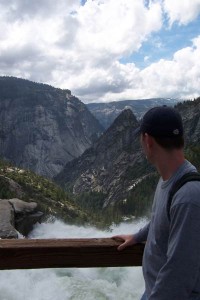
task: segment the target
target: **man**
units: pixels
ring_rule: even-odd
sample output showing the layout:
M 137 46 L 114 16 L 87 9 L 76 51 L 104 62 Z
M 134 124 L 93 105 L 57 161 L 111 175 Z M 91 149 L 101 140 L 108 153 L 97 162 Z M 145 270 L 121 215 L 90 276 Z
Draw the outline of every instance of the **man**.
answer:
M 170 209 L 170 219 L 168 215 L 167 206 L 170 189 L 175 182 L 186 173 L 191 172 L 197 172 L 195 167 L 185 159 L 183 149 L 184 145 L 182 120 L 180 115 L 174 108 L 166 107 L 157 107 L 150 110 L 144 115 L 140 128 L 140 136 L 142 147 L 147 158 L 156 168 L 161 177 L 156 188 L 152 210 L 152 214 L 150 222 L 142 229 L 137 233 L 133 235 L 121 235 L 113 237 L 123 242 L 117 249 L 122 250 L 127 246 L 146 241 L 145 249 L 143 259 L 143 271 L 145 282 L 145 293 L 141 300 L 200 300 L 200 182 L 196 181 L 186 182 L 176 193 L 173 197 Z

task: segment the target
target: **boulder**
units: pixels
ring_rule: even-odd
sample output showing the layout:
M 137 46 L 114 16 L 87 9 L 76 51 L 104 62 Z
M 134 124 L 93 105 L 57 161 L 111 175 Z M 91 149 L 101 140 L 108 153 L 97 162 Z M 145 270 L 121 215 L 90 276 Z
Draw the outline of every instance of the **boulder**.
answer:
M 18 233 L 17 231 L 14 227 L 14 211 L 8 200 L 0 200 L 0 238 L 7 239 L 18 238 Z
M 15 220 L 15 227 L 22 235 L 26 237 L 33 229 L 34 223 L 35 225 L 38 221 L 40 223 L 43 216 L 43 213 L 39 211 L 36 211 L 38 212 L 28 214 L 20 215 L 16 215 Z
M 26 202 L 21 200 L 17 198 L 13 198 L 8 200 L 10 204 L 11 204 L 15 212 L 15 214 L 22 214 L 31 213 L 35 212 L 37 207 L 37 203 L 33 202 Z
M 5 200 L 0 199 L 0 238 L 6 239 L 7 238 L 18 238 L 19 232 L 26 237 L 32 229 L 34 224 L 41 220 L 43 213 L 38 211 L 37 210 L 37 203 L 33 202 L 29 203 L 16 198 Z

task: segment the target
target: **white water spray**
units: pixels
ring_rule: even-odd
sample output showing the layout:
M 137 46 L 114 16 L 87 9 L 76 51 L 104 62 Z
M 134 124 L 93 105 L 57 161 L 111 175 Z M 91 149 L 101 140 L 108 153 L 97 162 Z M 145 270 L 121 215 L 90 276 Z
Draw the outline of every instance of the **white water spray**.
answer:
M 144 289 L 144 284 L 142 274 L 141 267 L 123 267 L 119 268 L 90 268 L 78 269 L 74 268 L 64 269 L 21 270 L 5 271 L 0 271 L 0 300 L 87 300 L 134 300 L 139 300 Z M 93 227 L 81 227 L 66 224 L 58 220 L 36 225 L 29 238 L 88 238 L 109 237 L 118 234 L 126 234 L 135 232 L 144 225 L 145 220 L 135 223 L 123 223 L 118 226 L 113 226 L 107 231 L 100 231 Z

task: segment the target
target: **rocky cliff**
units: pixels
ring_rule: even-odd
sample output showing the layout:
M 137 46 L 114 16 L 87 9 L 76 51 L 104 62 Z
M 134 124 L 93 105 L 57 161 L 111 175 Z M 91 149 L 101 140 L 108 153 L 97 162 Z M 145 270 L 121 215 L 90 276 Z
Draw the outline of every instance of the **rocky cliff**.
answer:
M 101 134 L 102 128 L 99 123 L 82 102 L 71 94 L 70 90 L 65 90 L 57 89 L 47 85 L 35 83 L 30 81 L 9 77 L 0 77 L 0 156 L 20 167 L 31 170 L 39 174 L 51 178 L 61 171 L 64 165 L 69 161 L 81 155 L 86 149 L 90 147 L 95 138 Z
M 66 165 L 64 170 L 54 179 L 65 188 L 72 185 L 74 194 L 78 194 L 92 191 L 100 193 L 104 195 L 104 206 L 111 204 L 124 197 L 126 197 L 127 192 L 137 180 L 133 177 L 129 176 L 129 172 L 132 166 L 135 166 L 135 172 L 138 178 L 141 174 L 140 166 L 146 168 L 146 164 L 140 150 L 139 140 L 134 131 L 138 126 L 138 122 L 130 109 L 126 109 L 116 119 L 114 122 L 92 147 L 84 152 L 84 154 Z

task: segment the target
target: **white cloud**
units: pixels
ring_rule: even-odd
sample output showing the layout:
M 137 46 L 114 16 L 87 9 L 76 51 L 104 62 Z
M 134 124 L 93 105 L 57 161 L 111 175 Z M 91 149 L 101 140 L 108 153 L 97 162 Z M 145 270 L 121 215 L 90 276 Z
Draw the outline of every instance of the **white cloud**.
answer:
M 41 18 L 42 20 L 47 19 L 53 16 L 55 16 L 55 14 L 64 15 L 64 14 L 72 11 L 77 9 L 80 5 L 78 0 L 65 0 L 67 1 L 61 0 L 57 1 L 51 0 L 36 0 L 32 1 L 26 0 L 0 0 L 0 3 L 1 13 L 3 13 L 7 20 L 11 22 L 16 20 L 27 21 L 29 17 L 30 18 Z
M 1 74 L 17 75 L 23 77 L 27 77 L 32 80 L 48 82 L 53 85 L 69 88 L 86 98 L 101 94 L 108 93 L 116 93 L 121 91 L 130 84 L 128 74 L 124 74 L 123 67 L 118 61 L 125 55 L 129 55 L 140 48 L 142 43 L 155 31 L 159 30 L 162 25 L 162 12 L 160 3 L 150 3 L 149 8 L 145 6 L 143 0 L 88 0 L 83 7 L 79 1 L 71 0 L 65 1 L 41 0 L 30 1 L 18 0 L 0 0 L 1 20 L 0 35 L 1 39 L 0 48 L 0 66 Z
M 199 95 L 200 73 L 200 36 L 194 40 L 192 46 L 184 48 L 176 52 L 172 60 L 163 60 L 163 59 L 158 62 L 151 65 L 140 72 L 142 80 L 142 90 L 145 90 L 152 98 L 159 95 L 165 97 L 174 97 L 191 98 L 195 97 Z
M 200 13 L 200 0 L 164 0 L 164 9 L 168 15 L 170 25 L 172 25 L 176 20 L 179 24 L 183 24 L 185 25 L 197 18 L 197 17 Z
M 103 53 L 108 53 L 117 57 L 121 57 L 125 54 L 129 54 L 140 48 L 141 44 L 147 37 L 152 32 L 160 29 L 162 25 L 161 12 L 161 8 L 159 4 L 152 4 L 149 9 L 146 8 L 141 0 L 137 0 L 133 1 L 129 0 L 114 0 L 96 1 L 88 0 L 86 4 L 78 11 L 77 18 L 79 20 L 80 24 L 79 30 L 77 38 L 77 42 L 81 51 L 103 51 Z
M 119 64 L 115 64 L 111 70 L 105 74 L 100 74 L 99 78 L 107 78 L 107 84 L 114 82 L 114 83 L 118 83 L 121 88 L 120 94 L 116 95 L 108 89 L 104 91 L 106 96 L 100 100 L 109 101 L 131 99 L 136 99 L 158 97 L 168 97 L 190 99 L 199 96 L 200 76 L 200 36 L 193 40 L 193 46 L 184 48 L 175 53 L 172 60 L 166 60 L 162 59 L 157 62 L 150 65 L 143 70 L 137 69 L 133 63 L 125 65 Z M 101 87 L 104 82 L 98 82 Z M 110 82 L 108 79 L 110 74 Z M 98 79 L 96 78 L 94 85 Z M 87 93 L 87 89 L 83 92 Z M 77 89 L 78 94 L 79 89 Z M 95 91 L 94 87 L 93 91 Z M 89 100 L 89 93 L 88 98 Z
M 145 7 L 143 1 L 139 0 L 119 0 L 93 1 L 89 0 L 83 7 L 81 7 L 75 16 L 79 27 L 76 33 L 76 37 L 73 42 L 78 51 L 68 52 L 74 65 L 74 69 L 71 69 L 70 78 L 64 82 L 76 93 L 84 99 L 90 100 L 100 96 L 100 90 L 102 89 L 101 100 L 104 96 L 102 95 L 107 91 L 106 99 L 109 93 L 116 93 L 120 91 L 128 85 L 129 87 L 128 73 L 124 79 L 122 76 L 123 65 L 118 63 L 121 57 L 129 55 L 140 48 L 143 41 L 145 41 L 152 32 L 160 29 L 162 25 L 162 13 L 161 6 L 157 3 L 152 3 L 149 8 Z M 80 71 L 77 75 L 77 65 Z M 58 81 L 57 85 L 63 84 Z
M 36 0 L 32 1 L 16 0 L 0 0 L 0 75 L 11 75 L 51 84 L 58 87 L 71 89 L 73 94 L 85 101 L 108 101 L 122 99 L 129 99 L 165 96 L 191 95 L 198 91 L 199 81 L 199 73 L 200 37 L 193 41 L 193 47 L 183 49 L 175 53 L 174 58 L 170 61 L 161 60 L 142 70 L 136 67 L 134 63 L 124 64 L 120 63 L 121 59 L 140 50 L 142 43 L 150 38 L 152 33 L 160 30 L 162 26 L 162 1 L 149 1 L 148 8 L 144 0 L 88 0 L 82 7 L 79 0 Z M 165 8 L 169 15 L 171 22 L 178 21 L 183 23 L 183 15 L 179 16 L 173 15 L 169 0 L 164 0 Z M 160 47 L 159 38 L 157 42 L 154 36 L 154 45 Z M 179 4 L 185 1 L 176 0 Z M 192 8 L 198 8 L 191 3 Z M 198 0 L 193 0 L 196 5 Z M 145 59 L 149 61 L 147 55 Z

